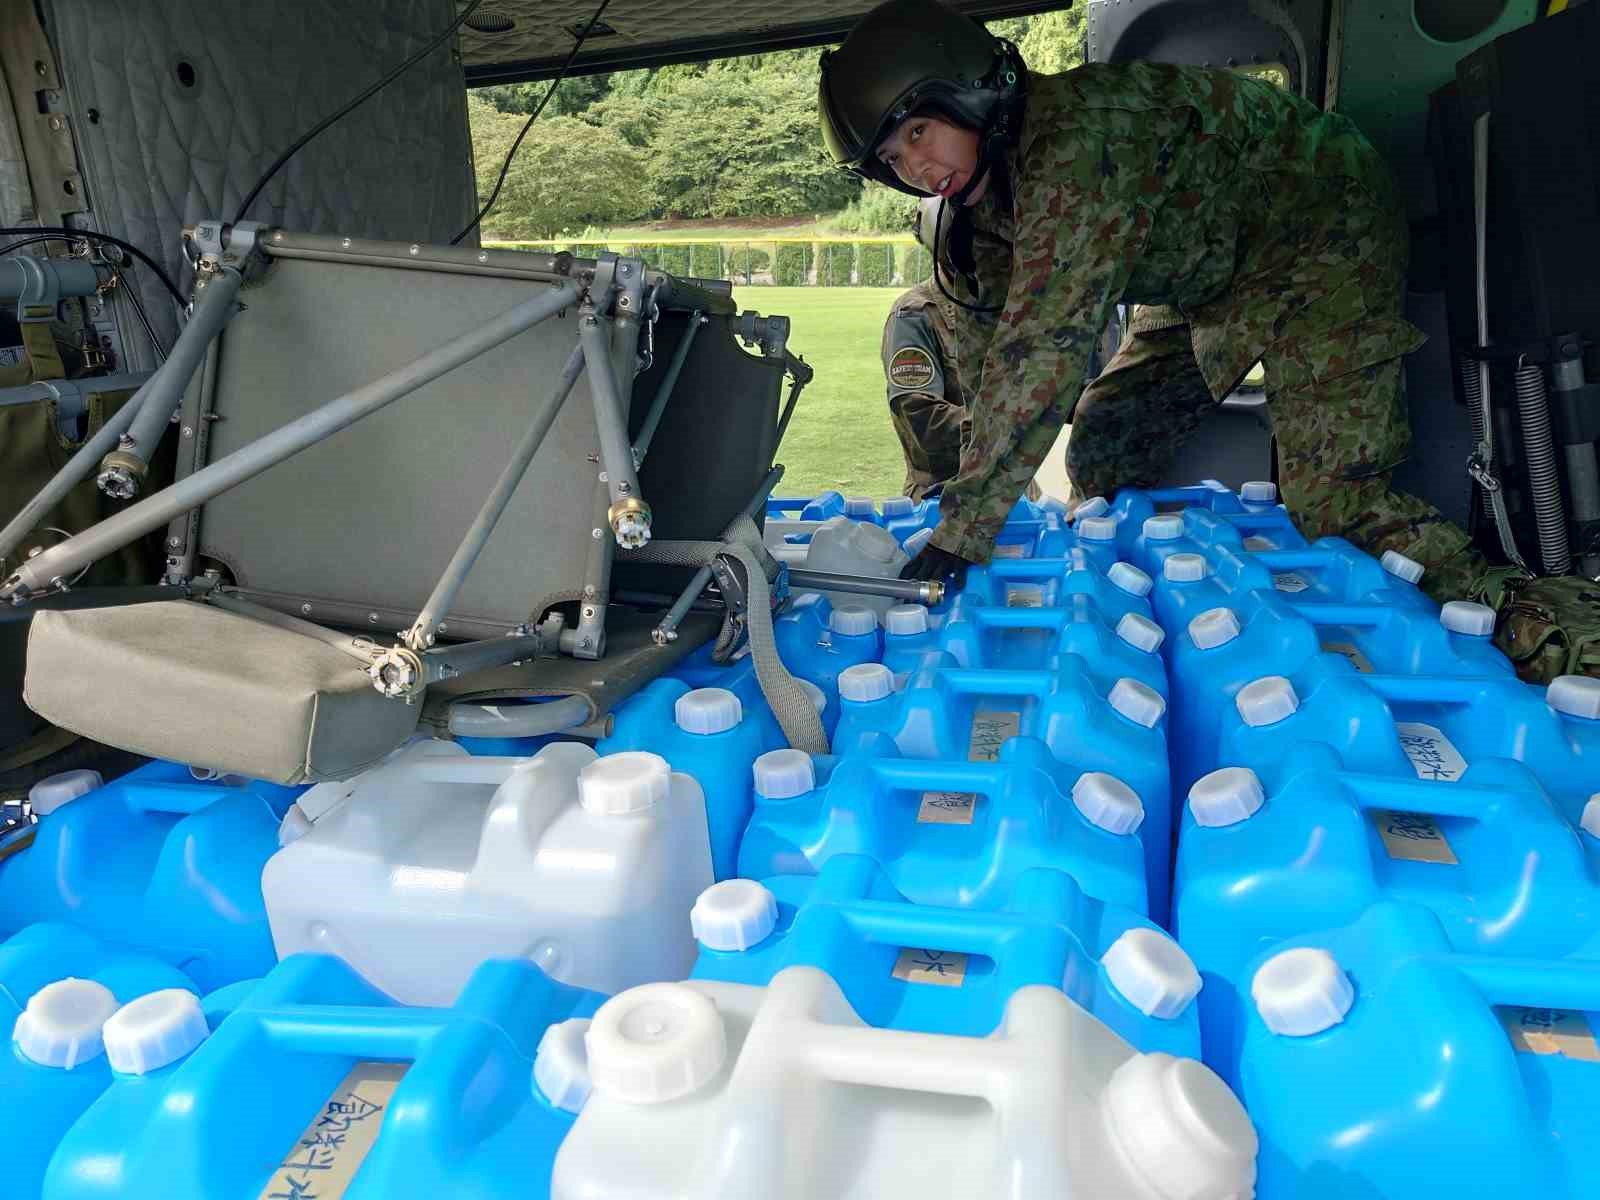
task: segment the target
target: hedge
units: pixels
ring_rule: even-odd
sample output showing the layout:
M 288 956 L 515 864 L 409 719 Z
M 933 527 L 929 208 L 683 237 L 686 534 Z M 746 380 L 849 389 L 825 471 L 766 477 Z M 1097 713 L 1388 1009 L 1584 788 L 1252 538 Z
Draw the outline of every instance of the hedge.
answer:
M 843 242 L 819 243 L 820 258 L 817 263 L 817 286 L 851 286 L 855 255 L 855 244 Z
M 808 284 L 808 274 L 811 266 L 812 250 L 810 243 L 781 243 L 777 245 L 774 269 L 774 283 L 780 286 L 802 286 Z
M 895 264 L 894 244 L 886 242 L 857 242 L 857 275 L 860 286 L 869 287 L 886 287 L 894 284 Z
M 743 243 L 730 243 L 724 248 L 727 277 L 736 280 L 746 280 L 754 274 L 764 274 L 771 269 L 772 261 L 771 254 L 760 246 Z
M 928 251 L 917 243 L 899 245 L 899 272 L 900 282 L 908 287 L 925 281 L 932 276 L 932 258 Z
M 691 249 L 691 267 L 690 274 L 696 277 L 711 279 L 723 277 L 724 271 L 720 244 L 692 244 Z

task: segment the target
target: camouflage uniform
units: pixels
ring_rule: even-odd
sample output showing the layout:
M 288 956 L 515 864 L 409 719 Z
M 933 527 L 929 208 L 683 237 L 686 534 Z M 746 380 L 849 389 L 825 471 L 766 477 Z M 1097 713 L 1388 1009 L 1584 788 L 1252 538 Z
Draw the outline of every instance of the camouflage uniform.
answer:
M 1406 455 L 1409 433 L 1399 387 L 1400 356 L 1420 346 L 1423 335 L 1401 317 L 1408 231 L 1386 167 L 1354 126 L 1270 85 L 1222 71 L 1138 63 L 1092 66 L 1032 80 L 1023 132 L 999 182 L 973 210 L 976 277 L 983 303 L 1005 302 L 999 315 L 961 312 L 956 337 L 963 378 L 976 380 L 972 436 L 958 478 L 946 488 L 935 545 L 983 562 L 1007 513 L 1058 434 L 1081 388 L 1090 349 L 1115 303 L 1175 305 L 1188 320 L 1193 365 L 1213 401 L 1226 395 L 1254 362 L 1262 361 L 1277 434 L 1283 496 L 1309 536 L 1339 533 L 1374 553 L 1393 547 L 1430 567 L 1429 584 L 1461 590 L 1481 566 L 1465 535 L 1423 502 L 1388 489 L 1389 472 Z M 1136 482 L 1203 414 L 1195 377 L 1173 365 L 1181 333 L 1133 334 L 1084 400 L 1069 448 L 1069 471 L 1086 492 Z M 1117 385 L 1153 378 L 1182 381 L 1155 391 Z
M 907 465 L 905 494 L 919 500 L 931 489 L 952 479 L 959 470 L 963 444 L 970 426 L 970 396 L 960 385 L 953 347 L 954 306 L 940 294 L 931 279 L 903 293 L 893 304 L 883 332 L 881 351 L 892 423 L 901 442 Z

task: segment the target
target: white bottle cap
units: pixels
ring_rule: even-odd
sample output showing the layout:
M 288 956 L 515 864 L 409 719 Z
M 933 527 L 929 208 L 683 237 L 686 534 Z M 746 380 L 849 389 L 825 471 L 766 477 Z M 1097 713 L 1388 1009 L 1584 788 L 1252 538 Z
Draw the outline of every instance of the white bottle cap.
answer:
M 609 755 L 593 760 L 579 771 L 578 782 L 580 803 L 585 810 L 596 815 L 624 815 L 644 811 L 666 800 L 670 791 L 670 768 L 666 760 L 655 754 L 641 751 L 629 751 Z
M 844 514 L 851 517 L 869 517 L 875 514 L 875 502 L 871 497 L 847 497 L 844 502 Z
M 1272 1033 L 1298 1037 L 1319 1033 L 1342 1021 L 1352 1005 L 1355 997 L 1353 985 L 1331 953 L 1320 948 L 1301 947 L 1280 953 L 1267 960 L 1257 971 L 1251 983 L 1251 994 L 1263 1022 Z
M 1380 559 L 1380 565 L 1386 572 L 1414 585 L 1423 577 L 1425 570 L 1422 564 L 1393 550 L 1384 551 Z
M 1270 481 L 1248 481 L 1241 485 L 1239 495 L 1242 500 L 1254 503 L 1272 503 L 1277 500 L 1278 492 L 1277 485 Z
M 1115 632 L 1126 643 L 1146 653 L 1156 653 L 1165 639 L 1165 631 L 1153 621 L 1137 613 L 1130 611 L 1124 615 L 1118 623 Z
M 1140 597 L 1147 595 L 1153 587 L 1153 582 L 1150 576 L 1139 568 L 1131 564 L 1119 561 L 1109 568 L 1107 575 L 1110 582 L 1126 593 Z
M 1262 807 L 1265 800 L 1264 788 L 1254 771 L 1245 767 L 1227 767 L 1212 771 L 1195 782 L 1188 792 L 1188 804 L 1198 826 L 1211 828 L 1231 826 L 1249 818 Z
M 628 1104 L 650 1104 L 671 1101 L 694 1092 L 718 1074 L 728 1054 L 723 1020 L 712 1000 L 702 992 L 682 983 L 658 982 L 626 990 L 603 1004 L 594 1016 L 585 1038 L 592 1086 Z
M 1227 607 L 1217 607 L 1201 613 L 1189 622 L 1188 633 L 1193 644 L 1201 651 L 1226 645 L 1240 635 L 1241 627 L 1235 613 Z
M 1144 813 L 1141 801 L 1131 787 L 1113 776 L 1100 772 L 1086 772 L 1073 784 L 1072 795 L 1074 804 L 1087 820 L 1103 830 L 1120 835 L 1134 833 L 1143 821 Z
M 190 1053 L 205 1040 L 209 1032 L 199 999 L 193 992 L 179 988 L 169 988 L 146 994 L 121 1007 L 104 1024 L 102 1032 L 108 1061 L 115 1072 L 139 1075 L 164 1067 Z
M 814 765 L 809 755 L 797 749 L 779 749 L 764 753 L 754 760 L 752 766 L 755 794 L 771 799 L 788 799 L 811 791 L 815 786 Z
M 908 636 L 919 635 L 926 632 L 928 627 L 928 613 L 924 606 L 917 604 L 902 604 L 889 607 L 883 615 L 883 626 L 887 634 L 895 636 Z
M 1175 582 L 1191 582 L 1203 580 L 1208 573 L 1208 564 L 1202 556 L 1194 553 L 1177 553 L 1166 557 L 1163 566 L 1163 574 L 1165 579 Z
M 1281 676 L 1266 676 L 1246 685 L 1236 694 L 1236 707 L 1245 723 L 1253 727 L 1267 726 L 1284 719 L 1296 712 L 1299 706 L 1298 696 L 1289 680 Z
M 1600 679 L 1592 676 L 1563 675 L 1553 679 L 1547 687 L 1546 698 L 1547 704 L 1558 712 L 1571 716 L 1590 719 L 1600 719 Z
M 708 735 L 726 732 L 739 724 L 743 715 L 741 702 L 732 691 L 711 687 L 691 690 L 678 698 L 674 707 L 675 722 L 680 729 L 690 733 Z
M 1121 1063 L 1112 1075 L 1101 1100 L 1107 1127 L 1129 1170 L 1146 1185 L 1137 1194 L 1167 1200 L 1233 1200 L 1254 1195 L 1258 1138 L 1242 1105 L 1221 1078 L 1199 1061 L 1160 1053 L 1137 1054 Z
M 1102 956 L 1102 963 L 1113 987 L 1141 1013 L 1165 1020 L 1175 1019 L 1185 1012 L 1202 987 L 1201 976 L 1189 956 L 1168 936 L 1155 929 L 1131 928 L 1118 937 Z
M 29 804 L 33 813 L 38 816 L 48 815 L 68 803 L 102 786 L 103 781 L 99 771 L 80 769 L 52 775 L 34 784 L 29 791 Z
M 1083 518 L 1076 523 L 1076 532 L 1080 539 L 1094 541 L 1109 541 L 1115 539 L 1118 525 L 1117 519 L 1109 516 L 1092 516 Z
M 1109 695 L 1108 700 L 1113 709 L 1128 719 L 1147 728 L 1153 727 L 1160 719 L 1166 708 L 1166 702 L 1159 692 L 1143 683 L 1124 676 L 1116 682 Z
M 735 878 L 714 884 L 700 893 L 691 911 L 691 929 L 697 941 L 708 949 L 718 951 L 743 951 L 765 939 L 776 928 L 778 905 L 773 893 L 760 883 L 749 879 Z
M 909 497 L 902 495 L 884 498 L 878 507 L 885 518 L 896 518 L 911 515 L 915 510 L 915 502 Z
M 549 1026 L 539 1042 L 533 1067 L 533 1080 L 536 1087 L 554 1107 L 570 1113 L 579 1113 L 593 1088 L 588 1067 L 585 1037 L 592 1020 L 585 1018 L 573 1018 Z
M 873 702 L 890 696 L 894 690 L 894 673 L 881 663 L 864 663 L 853 665 L 840 672 L 837 678 L 838 690 L 842 700 L 856 702 Z
M 102 1026 L 118 1009 L 118 1002 L 110 989 L 95 981 L 69 977 L 47 984 L 31 996 L 23 1013 L 16 1019 L 13 1036 L 18 1053 L 40 1065 L 68 1070 L 103 1053 Z
M 1142 527 L 1143 535 L 1147 540 L 1170 540 L 1182 537 L 1184 532 L 1184 520 L 1180 513 L 1153 515 L 1145 520 Z
M 932 539 L 934 530 L 930 528 L 923 528 L 907 537 L 903 545 L 904 552 L 910 557 L 915 557 Z
M 874 609 L 863 605 L 848 604 L 835 606 L 830 613 L 829 626 L 834 633 L 844 636 L 860 636 L 870 634 L 878 627 L 877 615 Z
M 1075 520 L 1103 516 L 1109 512 L 1110 506 L 1106 499 L 1102 496 L 1093 496 L 1084 500 L 1073 509 L 1070 519 Z
M 288 845 L 309 833 L 313 827 L 313 822 L 297 802 L 291 804 L 278 828 L 278 844 L 282 847 Z
M 1472 636 L 1490 636 L 1494 631 L 1496 615 L 1494 610 L 1485 605 L 1467 601 L 1451 600 L 1442 607 L 1439 618 L 1441 625 L 1450 632 Z
M 1600 839 L 1600 793 L 1596 793 L 1589 798 L 1582 813 L 1580 821 L 1581 829 L 1592 837 Z
M 795 677 L 795 681 L 808 696 L 818 716 L 822 715 L 826 708 L 828 702 L 828 698 L 822 689 L 814 683 L 806 679 Z

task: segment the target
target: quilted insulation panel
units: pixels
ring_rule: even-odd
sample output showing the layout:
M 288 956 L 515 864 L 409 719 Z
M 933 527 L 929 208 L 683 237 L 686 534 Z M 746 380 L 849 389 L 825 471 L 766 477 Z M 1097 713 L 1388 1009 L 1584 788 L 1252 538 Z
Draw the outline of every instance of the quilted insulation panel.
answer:
M 126 237 L 164 262 L 176 278 L 183 266 L 177 230 L 208 215 L 231 217 L 265 167 L 298 136 L 422 45 L 454 16 L 453 0 L 320 0 L 316 3 L 265 4 L 226 0 L 47 0 L 45 21 L 61 68 L 95 227 Z M 473 214 L 475 199 L 462 67 L 448 41 L 393 85 L 321 134 L 280 171 L 248 216 L 301 230 L 400 240 L 447 242 Z M 176 320 L 158 282 L 145 277 L 137 284 L 162 337 L 175 337 Z M 125 338 L 133 356 L 148 353 L 142 336 Z

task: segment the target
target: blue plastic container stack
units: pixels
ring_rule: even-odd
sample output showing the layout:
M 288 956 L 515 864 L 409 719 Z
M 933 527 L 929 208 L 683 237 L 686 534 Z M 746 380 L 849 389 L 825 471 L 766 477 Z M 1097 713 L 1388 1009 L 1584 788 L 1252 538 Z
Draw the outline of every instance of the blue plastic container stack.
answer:
M 1375 560 L 1336 538 L 1306 543 L 1265 484 L 1234 493 L 1213 485 L 1092 500 L 1069 518 L 1058 504 L 1019 502 L 987 563 L 937 609 L 899 605 L 882 614 L 803 596 L 774 622 L 781 657 L 813 690 L 832 754 L 789 750 L 747 658 L 719 665 L 704 648 L 618 706 L 599 753 L 648 750 L 697 780 L 704 794 L 716 882 L 684 916 L 701 945 L 694 978 L 762 985 L 797 964 L 826 971 L 867 1024 L 909 1032 L 986 1037 L 1019 987 L 1056 986 L 1140 1050 L 1204 1058 L 1238 1091 L 1260 1136 L 1258 1197 L 1600 1199 L 1594 1114 L 1600 1102 L 1600 683 L 1522 684 L 1490 641 L 1493 615 L 1473 604 L 1438 607 L 1415 588 L 1415 563 Z M 338 1175 L 345 1197 L 546 1196 L 552 1160 L 588 1090 L 583 1031 L 603 997 L 553 983 L 531 962 L 486 962 L 449 1009 L 399 1006 L 332 957 L 274 958 L 259 879 L 297 790 L 235 780 L 198 782 L 185 767 L 159 762 L 42 810 L 33 845 L 0 861 L 0 1028 L 12 1029 L 13 1054 L 0 1060 L 0 1094 L 28 1116 L 27 1136 L 0 1159 L 0 1196 L 50 1199 L 311 1197 Z M 937 523 L 937 503 L 827 495 L 768 503 L 773 518 L 870 520 L 904 542 Z M 175 1024 L 140 1060 L 121 1029 L 68 1042 L 40 1034 L 62 996 L 108 1013 L 143 1003 Z M 469 749 L 531 755 L 545 739 Z

